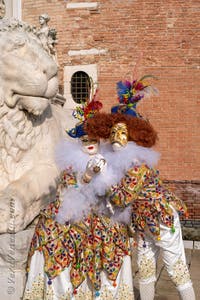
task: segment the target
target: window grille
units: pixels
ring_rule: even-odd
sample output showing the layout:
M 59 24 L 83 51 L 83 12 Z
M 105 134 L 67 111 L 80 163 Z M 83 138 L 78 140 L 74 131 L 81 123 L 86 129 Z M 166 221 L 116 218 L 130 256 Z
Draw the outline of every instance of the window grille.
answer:
M 79 104 L 80 103 L 84 102 L 88 99 L 89 99 L 91 87 L 90 79 L 87 73 L 86 73 L 82 71 L 77 71 L 79 72 L 74 73 L 71 79 L 71 93 L 74 101 Z

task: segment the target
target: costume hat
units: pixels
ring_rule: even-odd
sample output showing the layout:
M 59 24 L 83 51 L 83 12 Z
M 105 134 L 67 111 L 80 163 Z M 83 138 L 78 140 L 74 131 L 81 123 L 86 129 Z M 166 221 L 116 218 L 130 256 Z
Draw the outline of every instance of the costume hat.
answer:
M 84 123 L 88 118 L 92 118 L 102 107 L 102 103 L 100 101 L 96 100 L 98 90 L 96 90 L 96 91 L 91 102 L 87 101 L 83 103 L 82 104 L 81 106 L 77 106 L 73 111 L 72 116 L 79 120 L 75 127 L 69 130 L 66 130 L 66 131 L 70 137 L 75 138 L 79 138 L 82 136 L 87 134 L 84 129 Z
M 137 112 L 136 107 L 137 105 L 140 100 L 145 97 L 148 97 L 154 94 L 158 94 L 158 92 L 156 88 L 149 84 L 146 80 L 148 78 L 155 78 L 155 76 L 150 75 L 146 75 L 144 76 L 138 80 L 133 80 L 132 82 L 127 80 L 123 81 L 119 81 L 117 84 L 117 89 L 119 104 L 111 108 L 111 113 L 121 113 L 132 116 L 133 117 L 143 117 Z

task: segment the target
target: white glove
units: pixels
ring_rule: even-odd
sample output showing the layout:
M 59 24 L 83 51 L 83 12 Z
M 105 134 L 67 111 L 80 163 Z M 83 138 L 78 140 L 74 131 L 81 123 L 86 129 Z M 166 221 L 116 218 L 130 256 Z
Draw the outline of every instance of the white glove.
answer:
M 102 155 L 98 154 L 97 155 L 88 161 L 86 168 L 86 172 L 90 172 L 94 174 L 101 172 L 102 172 L 106 165 L 107 164 L 106 161 Z
M 87 164 L 85 173 L 84 173 L 82 178 L 84 182 L 89 183 L 94 176 L 99 173 L 103 171 L 103 170 L 106 166 L 107 165 L 106 161 L 102 155 L 98 154 L 93 157 L 93 158 L 89 160 Z

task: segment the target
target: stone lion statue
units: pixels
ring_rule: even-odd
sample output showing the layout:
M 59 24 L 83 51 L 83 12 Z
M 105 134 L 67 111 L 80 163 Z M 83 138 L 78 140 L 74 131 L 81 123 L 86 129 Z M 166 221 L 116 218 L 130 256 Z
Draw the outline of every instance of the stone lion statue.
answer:
M 55 189 L 58 171 L 54 163 L 54 147 L 60 138 L 63 130 L 60 122 L 63 117 L 62 108 L 57 108 L 51 105 L 50 101 L 56 94 L 58 90 L 57 65 L 50 55 L 44 50 L 39 39 L 30 26 L 25 23 L 3 19 L 0 22 L 0 108 L 0 217 L 0 233 L 13 232 L 17 232 L 24 229 L 38 214 L 40 210 L 47 202 Z

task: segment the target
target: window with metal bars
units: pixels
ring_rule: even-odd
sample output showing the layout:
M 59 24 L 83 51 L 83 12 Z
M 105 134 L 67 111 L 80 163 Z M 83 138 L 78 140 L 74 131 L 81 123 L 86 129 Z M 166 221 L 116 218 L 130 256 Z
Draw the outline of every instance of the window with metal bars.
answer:
M 74 101 L 79 104 L 80 103 L 87 101 L 87 99 L 89 99 L 91 87 L 90 78 L 87 73 L 86 73 L 82 71 L 79 71 L 74 73 L 71 79 L 71 93 Z

